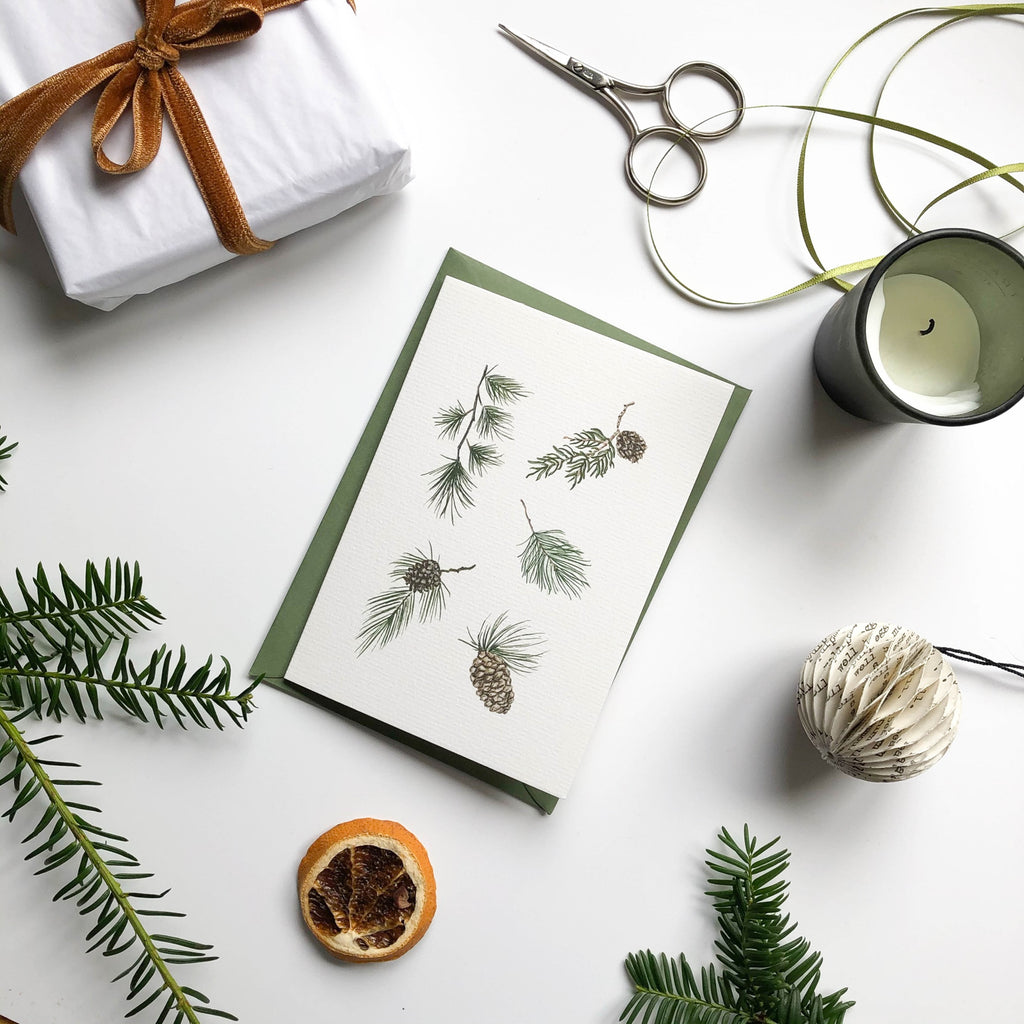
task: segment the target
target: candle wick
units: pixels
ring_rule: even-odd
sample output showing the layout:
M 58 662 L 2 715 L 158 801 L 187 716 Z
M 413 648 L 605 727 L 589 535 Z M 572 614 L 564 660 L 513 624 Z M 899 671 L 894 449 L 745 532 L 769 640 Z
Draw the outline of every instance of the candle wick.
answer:
M 935 320 L 930 317 L 928 327 L 924 330 L 919 331 L 919 334 L 923 336 L 930 334 L 934 330 L 935 326 Z

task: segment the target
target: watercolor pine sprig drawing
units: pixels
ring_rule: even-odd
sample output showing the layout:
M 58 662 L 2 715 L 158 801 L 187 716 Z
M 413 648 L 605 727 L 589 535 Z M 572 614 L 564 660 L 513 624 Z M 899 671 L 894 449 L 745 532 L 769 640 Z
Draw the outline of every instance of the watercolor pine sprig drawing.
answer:
M 531 394 L 518 381 L 495 372 L 496 366 L 485 366 L 475 391 L 472 403 L 467 407 L 460 401 L 439 411 L 434 418 L 439 438 L 456 442 L 455 453 L 425 475 L 429 478 L 428 506 L 440 518 L 449 518 L 452 522 L 473 504 L 477 478 L 503 461 L 498 446 L 491 442 L 510 439 L 513 417 L 508 408 Z
M 417 615 L 422 623 L 440 618 L 450 592 L 443 578 L 443 574 L 467 572 L 476 568 L 475 564 L 453 568 L 442 568 L 430 547 L 425 555 L 420 549 L 412 553 L 405 553 L 392 563 L 389 577 L 402 583 L 372 597 L 367 604 L 363 626 L 356 638 L 360 642 L 356 653 L 361 655 L 374 646 L 383 647 L 401 635 Z
M 556 529 L 539 531 L 534 527 L 525 502 L 521 500 L 523 511 L 530 529 L 530 536 L 520 545 L 519 560 L 521 573 L 524 579 L 550 594 L 560 593 L 572 598 L 579 597 L 590 584 L 586 577 L 586 570 L 590 565 L 583 552 L 569 541 L 563 531 Z
M 18 442 L 12 442 L 8 443 L 8 436 L 0 434 L 0 462 L 7 460 L 12 456 L 13 452 L 18 446 Z M 0 476 L 0 493 L 5 490 L 7 482 L 1 473 Z
M 622 418 L 634 402 L 627 402 L 619 414 L 614 431 L 607 433 L 597 427 L 582 430 L 564 438 L 565 444 L 554 446 L 551 451 L 531 460 L 527 478 L 541 480 L 563 471 L 572 489 L 587 478 L 601 478 L 614 467 L 616 455 L 631 463 L 640 461 L 648 448 L 645 439 L 635 431 L 621 429 Z
M 163 618 L 144 595 L 138 566 L 108 560 L 102 569 L 90 561 L 79 583 L 61 565 L 59 584 L 52 586 L 41 565 L 30 582 L 18 571 L 16 600 L 0 589 L 0 787 L 12 787 L 15 799 L 2 815 L 12 821 L 33 808 L 43 806 L 25 842 L 31 844 L 26 859 L 37 863 L 37 875 L 62 870 L 67 877 L 53 899 L 73 902 L 79 914 L 92 921 L 88 948 L 127 965 L 115 980 L 126 979 L 131 1016 L 151 1007 L 160 1024 L 198 1024 L 203 1017 L 238 1018 L 210 1006 L 206 995 L 176 980 L 177 967 L 214 960 L 208 945 L 167 932 L 162 920 L 185 915 L 160 908 L 164 893 L 143 891 L 150 876 L 128 849 L 126 839 L 95 824 L 99 809 L 68 794 L 99 783 L 79 777 L 77 764 L 55 758 L 49 745 L 61 737 L 49 734 L 28 738 L 22 724 L 28 719 L 102 719 L 107 700 L 129 716 L 148 723 L 223 729 L 228 722 L 241 726 L 250 714 L 255 681 L 239 694 L 232 693 L 229 664 L 215 670 L 212 658 L 196 669 L 189 669 L 184 651 L 170 652 L 162 646 L 141 664 L 132 659 L 129 648 L 136 633 Z
M 459 640 L 476 650 L 476 655 L 470 668 L 470 678 L 476 694 L 490 712 L 506 715 L 516 697 L 512 686 L 512 672 L 523 674 L 536 670 L 543 652 L 541 646 L 545 639 L 541 634 L 531 632 L 525 622 L 508 623 L 508 612 L 504 612 L 491 621 L 484 621 L 477 633 L 468 632 L 469 640 Z
M 635 991 L 619 1020 L 631 1024 L 841 1024 L 853 1001 L 844 1000 L 845 988 L 823 996 L 818 991 L 822 958 L 804 938 L 794 935 L 797 926 L 783 910 L 789 884 L 781 878 L 790 865 L 790 852 L 777 846 L 779 837 L 760 845 L 745 825 L 742 842 L 736 841 L 724 827 L 718 837 L 724 851 L 707 850 L 710 874 L 706 894 L 712 899 L 720 934 L 716 943 L 718 964 L 701 967 L 699 978 L 683 953 L 675 960 L 647 951 L 628 955 L 625 965 Z

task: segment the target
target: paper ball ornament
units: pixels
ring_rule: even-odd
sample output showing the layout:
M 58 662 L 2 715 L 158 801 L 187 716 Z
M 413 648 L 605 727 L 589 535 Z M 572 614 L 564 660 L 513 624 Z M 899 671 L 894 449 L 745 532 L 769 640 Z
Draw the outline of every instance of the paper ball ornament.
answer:
M 851 776 L 875 782 L 892 782 L 918 775 L 944 756 L 956 734 L 960 715 L 960 693 L 953 670 L 941 652 L 916 633 L 895 625 L 871 623 L 846 626 L 822 640 L 806 659 L 797 695 L 798 715 L 807 734 L 824 759 Z

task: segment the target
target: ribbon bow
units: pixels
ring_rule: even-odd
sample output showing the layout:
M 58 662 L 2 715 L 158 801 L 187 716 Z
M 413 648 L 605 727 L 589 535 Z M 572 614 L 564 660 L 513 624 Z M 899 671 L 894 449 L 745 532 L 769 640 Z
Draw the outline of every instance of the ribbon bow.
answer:
M 98 100 L 92 125 L 92 145 L 97 165 L 109 173 L 130 174 L 149 166 L 160 146 L 164 108 L 184 152 L 222 244 L 232 253 L 249 254 L 264 251 L 274 243 L 258 238 L 251 229 L 197 101 L 177 66 L 181 51 L 237 42 L 259 31 L 265 13 L 304 0 L 191 0 L 176 7 L 173 0 L 139 0 L 145 19 L 135 38 L 48 78 L 0 106 L 0 226 L 13 233 L 12 192 L 18 174 L 39 140 L 73 104 L 93 89 L 107 82 Z M 104 151 L 104 141 L 130 105 L 134 135 L 131 153 L 122 164 L 111 160 Z

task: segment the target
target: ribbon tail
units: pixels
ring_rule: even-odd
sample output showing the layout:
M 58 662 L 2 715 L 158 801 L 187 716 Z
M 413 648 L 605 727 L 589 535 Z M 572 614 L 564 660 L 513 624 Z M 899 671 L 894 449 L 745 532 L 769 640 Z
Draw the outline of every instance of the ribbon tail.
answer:
M 134 53 L 134 44 L 122 44 L 98 56 L 52 76 L 0 106 L 0 227 L 15 234 L 12 207 L 13 188 L 21 169 L 42 137 L 70 107 L 90 91 L 115 74 Z
M 159 70 L 165 104 L 173 127 L 221 242 L 229 251 L 241 255 L 254 254 L 269 249 L 274 243 L 257 237 L 252 230 L 197 101 L 183 76 L 173 66 Z

